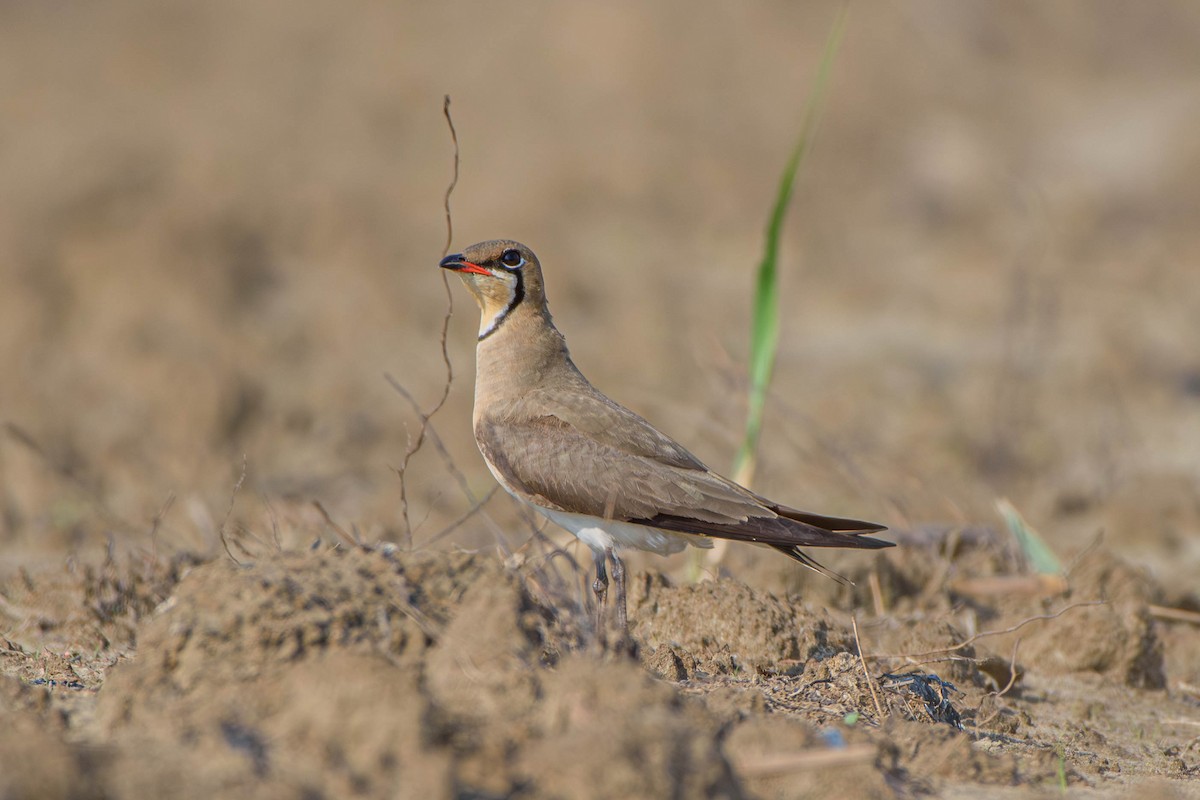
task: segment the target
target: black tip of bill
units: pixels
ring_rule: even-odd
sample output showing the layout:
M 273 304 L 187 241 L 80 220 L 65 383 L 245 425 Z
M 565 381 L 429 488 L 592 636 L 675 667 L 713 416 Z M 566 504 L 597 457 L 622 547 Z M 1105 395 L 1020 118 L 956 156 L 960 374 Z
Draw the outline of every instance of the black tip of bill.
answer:
M 457 254 L 452 254 L 448 255 L 441 260 L 439 266 L 446 269 L 457 269 L 463 266 L 463 257 L 461 253 Z

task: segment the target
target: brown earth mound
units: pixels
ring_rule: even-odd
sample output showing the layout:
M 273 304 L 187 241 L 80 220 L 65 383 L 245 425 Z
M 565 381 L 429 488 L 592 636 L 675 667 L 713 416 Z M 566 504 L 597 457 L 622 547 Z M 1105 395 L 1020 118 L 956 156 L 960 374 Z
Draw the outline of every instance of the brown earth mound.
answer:
M 141 632 L 138 659 L 114 669 L 99 698 L 98 726 L 120 754 L 111 774 L 120 795 L 135 796 L 175 793 L 180 775 L 194 775 L 189 796 L 272 796 L 282 788 L 305 796 L 436 797 L 462 796 L 579 796 L 626 797 L 647 790 L 651 795 L 736 796 L 738 788 L 717 745 L 717 726 L 704 711 L 629 663 L 612 663 L 570 656 L 551 664 L 552 615 L 537 607 L 519 579 L 492 558 L 475 555 L 398 555 L 354 550 L 282 555 L 241 568 L 223 561 L 196 569 L 168 604 Z
M 136 618 L 136 656 L 89 662 L 9 645 L 1 683 L 0 786 L 11 797 L 695 797 L 896 796 L 966 787 L 1092 785 L 1140 775 L 1189 776 L 1196 772 L 1196 748 L 1167 735 L 1168 714 L 1185 718 L 1187 701 L 1162 692 L 1163 648 L 1144 600 L 1148 583 L 1103 552 L 1080 562 L 1068 596 L 1026 602 L 1067 609 L 1059 616 L 1039 612 L 969 635 L 943 612 L 865 619 L 859 624 L 863 655 L 847 620 L 728 580 L 676 587 L 660 574 L 636 575 L 631 601 L 632 630 L 643 663 L 596 645 L 580 610 L 564 597 L 548 605 L 543 573 L 528 564 L 516 573 L 488 555 L 327 548 L 280 553 L 241 566 L 225 559 L 174 572 L 179 584 L 152 614 L 127 603 L 119 619 Z M 1105 605 L 1070 607 L 1075 591 L 1090 596 L 1099 580 L 1120 599 Z M 1121 734 L 1128 725 L 1161 726 L 1135 753 Z M 904 576 L 903 556 L 885 568 Z M 1121 642 L 1098 650 L 1088 642 Z M 1016 649 L 1005 638 L 1024 634 Z

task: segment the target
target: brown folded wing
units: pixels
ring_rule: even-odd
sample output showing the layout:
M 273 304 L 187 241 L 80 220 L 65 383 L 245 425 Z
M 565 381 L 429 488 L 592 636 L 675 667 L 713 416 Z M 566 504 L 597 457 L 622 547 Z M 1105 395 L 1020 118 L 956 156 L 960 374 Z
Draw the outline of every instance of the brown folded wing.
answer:
M 884 530 L 874 523 L 815 515 L 771 503 L 707 469 L 700 461 L 639 417 L 610 402 L 599 415 L 591 408 L 576 416 L 574 407 L 555 409 L 556 413 L 522 421 L 480 419 L 475 431 L 480 450 L 513 490 L 535 505 L 685 533 L 773 545 L 807 564 L 809 560 L 794 550 L 797 546 L 868 548 L 887 547 L 890 543 L 855 534 Z M 608 418 L 608 424 L 586 424 L 586 432 L 561 417 Z

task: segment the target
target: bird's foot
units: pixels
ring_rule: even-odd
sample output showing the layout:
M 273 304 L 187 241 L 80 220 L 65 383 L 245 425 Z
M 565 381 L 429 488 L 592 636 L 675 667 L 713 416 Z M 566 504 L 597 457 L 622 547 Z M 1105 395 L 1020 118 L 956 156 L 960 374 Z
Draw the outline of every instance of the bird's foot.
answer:
M 597 552 L 595 556 L 596 577 L 592 584 L 595 602 L 594 627 L 597 642 L 602 650 L 605 649 L 607 620 L 606 610 L 609 581 L 606 569 L 605 554 Z
M 615 605 L 616 617 L 616 633 L 610 651 L 637 658 L 637 645 L 630 635 L 628 623 L 626 595 L 626 573 L 623 563 L 617 555 L 614 548 L 609 547 L 604 551 L 604 555 L 610 563 L 613 581 L 616 591 Z

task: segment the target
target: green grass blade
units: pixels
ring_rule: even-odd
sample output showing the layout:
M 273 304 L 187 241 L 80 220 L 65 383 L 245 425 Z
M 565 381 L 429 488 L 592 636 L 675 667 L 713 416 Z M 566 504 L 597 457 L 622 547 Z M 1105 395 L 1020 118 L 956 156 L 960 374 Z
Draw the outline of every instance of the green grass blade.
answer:
M 750 384 L 747 416 L 744 437 L 734 462 L 733 478 L 746 486 L 753 478 L 758 442 L 760 437 L 766 393 L 769 387 L 776 358 L 780 331 L 778 288 L 778 265 L 779 243 L 784 223 L 792 198 L 797 173 L 809 149 L 819 121 L 831 69 L 845 29 L 848 8 L 843 8 L 830 33 L 815 81 L 806 103 L 802 127 L 780 180 L 774 206 L 766 230 L 763 254 L 758 269 L 753 310 L 750 362 Z
M 1044 574 L 1059 575 L 1064 572 L 1060 561 L 1034 528 L 1030 526 L 1013 504 L 1005 498 L 1000 498 L 995 504 L 1008 529 L 1016 540 L 1027 562 L 1037 573 Z

